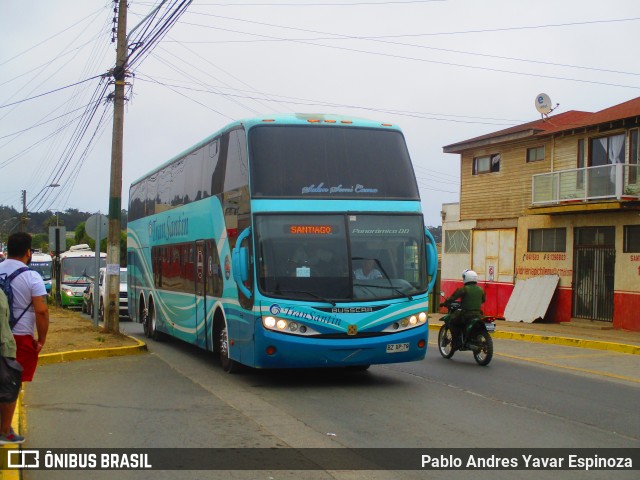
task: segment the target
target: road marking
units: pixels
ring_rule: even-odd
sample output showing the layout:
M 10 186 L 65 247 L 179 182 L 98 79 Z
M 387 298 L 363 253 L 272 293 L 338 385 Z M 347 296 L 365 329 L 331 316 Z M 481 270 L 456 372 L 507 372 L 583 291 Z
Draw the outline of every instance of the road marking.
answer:
M 546 366 L 595 375 L 596 376 L 602 376 L 640 384 L 640 379 L 633 378 L 606 372 L 562 365 L 543 361 L 530 357 L 525 357 L 495 352 L 494 350 L 494 355 L 538 364 Z M 558 356 L 557 358 L 576 358 L 571 356 Z M 435 345 L 437 348 L 437 342 L 427 342 L 431 345 Z M 578 356 L 590 356 L 588 355 L 575 355 Z
M 532 358 L 523 357 L 501 353 L 494 353 L 494 355 L 500 356 L 508 358 L 522 360 L 542 365 L 584 373 L 627 381 L 640 384 L 640 379 L 633 378 L 601 371 L 587 369 L 562 365 L 543 361 Z

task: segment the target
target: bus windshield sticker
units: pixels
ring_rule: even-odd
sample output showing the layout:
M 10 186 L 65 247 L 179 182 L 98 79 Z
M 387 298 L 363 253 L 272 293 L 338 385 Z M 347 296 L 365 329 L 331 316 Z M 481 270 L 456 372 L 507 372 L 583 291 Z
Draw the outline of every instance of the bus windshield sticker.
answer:
M 308 267 L 299 267 L 297 268 L 296 269 L 296 277 L 302 277 L 307 278 L 311 276 L 310 273 L 310 268 Z
M 325 194 L 342 194 L 346 193 L 367 194 L 375 194 L 379 192 L 379 188 L 367 188 L 361 184 L 357 184 L 355 186 L 345 186 L 341 184 L 330 187 L 325 187 L 323 181 L 317 185 L 313 184 L 301 188 L 301 194 L 316 194 L 320 193 Z
M 296 235 L 299 234 L 323 235 L 327 235 L 333 233 L 333 229 L 331 225 L 289 225 L 289 233 Z

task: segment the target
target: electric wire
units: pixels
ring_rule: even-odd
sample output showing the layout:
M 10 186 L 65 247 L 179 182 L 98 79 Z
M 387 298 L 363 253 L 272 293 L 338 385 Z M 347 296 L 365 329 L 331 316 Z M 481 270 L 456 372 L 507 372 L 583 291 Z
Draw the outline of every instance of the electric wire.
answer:
M 212 89 L 213 91 L 217 91 L 216 87 L 210 85 L 202 81 L 197 80 L 192 74 L 188 73 L 184 70 L 177 67 L 165 59 L 159 56 L 156 50 L 152 55 L 159 61 L 180 73 L 187 78 L 192 80 L 204 88 Z M 184 63 L 192 69 L 209 76 L 211 75 L 184 59 L 179 57 L 176 55 L 159 47 L 158 50 L 161 50 L 165 53 L 171 55 L 176 59 Z M 259 113 L 258 111 L 240 101 L 239 99 L 229 97 L 229 100 L 235 104 L 255 114 Z M 226 83 L 223 81 L 214 77 L 213 78 L 219 81 L 222 83 Z
M 639 86 L 618 84 L 581 78 L 572 78 L 533 73 L 522 72 L 485 66 L 467 65 L 453 62 L 421 58 L 382 52 L 377 52 L 343 46 L 337 46 L 318 43 L 314 41 L 291 39 L 262 34 L 234 31 L 239 33 L 266 38 L 273 40 L 283 41 L 357 53 L 407 60 L 437 64 L 449 66 L 474 69 L 493 72 L 569 81 L 625 88 L 638 89 Z M 275 24 L 219 15 L 193 12 L 193 14 L 258 25 L 289 30 L 301 31 L 315 34 L 330 35 L 337 38 L 352 39 L 360 39 L 349 35 L 336 34 Z M 481 30 L 461 32 L 451 32 L 450 34 L 457 33 L 474 33 L 490 31 L 498 31 L 531 28 L 540 28 L 598 23 L 621 21 L 633 21 L 640 20 L 636 18 L 601 21 L 578 22 L 540 26 L 520 27 L 512 27 L 489 30 Z M 188 25 L 225 30 L 218 27 L 207 26 L 185 22 L 180 22 Z M 414 36 L 435 35 L 437 34 L 422 34 L 408 35 L 401 36 Z M 375 42 L 383 38 L 389 38 L 393 36 L 376 37 Z
M 412 118 L 418 118 L 424 120 L 429 120 L 459 123 L 511 126 L 514 124 L 509 123 L 490 121 L 482 121 L 464 120 L 460 118 L 441 118 L 427 114 L 423 114 L 412 112 L 397 110 L 369 107 L 352 104 L 342 104 L 334 102 L 325 102 L 317 100 L 301 99 L 296 99 L 293 97 L 285 97 L 280 96 L 279 103 L 287 105 L 310 106 L 317 107 L 321 106 L 325 107 L 344 108 L 354 109 L 395 115 Z M 199 89 L 172 84 L 164 83 L 140 73 L 137 78 L 141 81 L 146 82 L 150 82 L 167 87 L 177 92 L 177 89 L 208 93 L 215 95 L 227 97 L 237 97 L 255 100 L 270 101 L 269 97 L 259 97 L 252 95 L 242 95 L 217 91 Z

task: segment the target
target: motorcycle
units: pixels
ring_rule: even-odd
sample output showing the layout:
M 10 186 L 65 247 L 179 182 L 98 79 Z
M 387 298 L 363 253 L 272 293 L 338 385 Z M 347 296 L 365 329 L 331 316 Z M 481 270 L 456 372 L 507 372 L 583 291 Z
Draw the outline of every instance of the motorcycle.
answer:
M 462 309 L 461 304 L 457 302 L 452 302 L 447 305 L 443 303 L 439 306 L 446 306 L 449 312 L 440 319 L 444 322 L 439 331 L 438 338 L 438 346 L 440 354 L 447 359 L 451 358 L 456 351 L 472 351 L 475 359 L 479 365 L 484 366 L 489 364 L 493 355 L 493 343 L 492 338 L 489 332 L 495 331 L 495 318 L 487 316 L 480 316 L 469 319 L 461 330 L 459 339 L 455 343 L 450 326 L 452 315 L 455 311 Z

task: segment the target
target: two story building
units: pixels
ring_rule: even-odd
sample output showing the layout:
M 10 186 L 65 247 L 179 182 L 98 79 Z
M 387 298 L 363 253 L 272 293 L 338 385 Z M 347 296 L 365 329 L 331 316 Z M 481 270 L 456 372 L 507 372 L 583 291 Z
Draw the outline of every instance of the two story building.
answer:
M 502 316 L 517 280 L 556 274 L 560 280 L 547 312 L 547 319 L 562 322 L 577 318 L 612 322 L 614 327 L 640 331 L 640 97 L 598 112 L 570 111 L 446 146 L 443 152 L 461 155 L 461 191 L 459 204 L 445 204 L 442 211 L 443 225 L 442 285 L 446 295 L 462 284 L 461 273 L 467 267 L 475 270 L 487 295 L 484 313 Z

